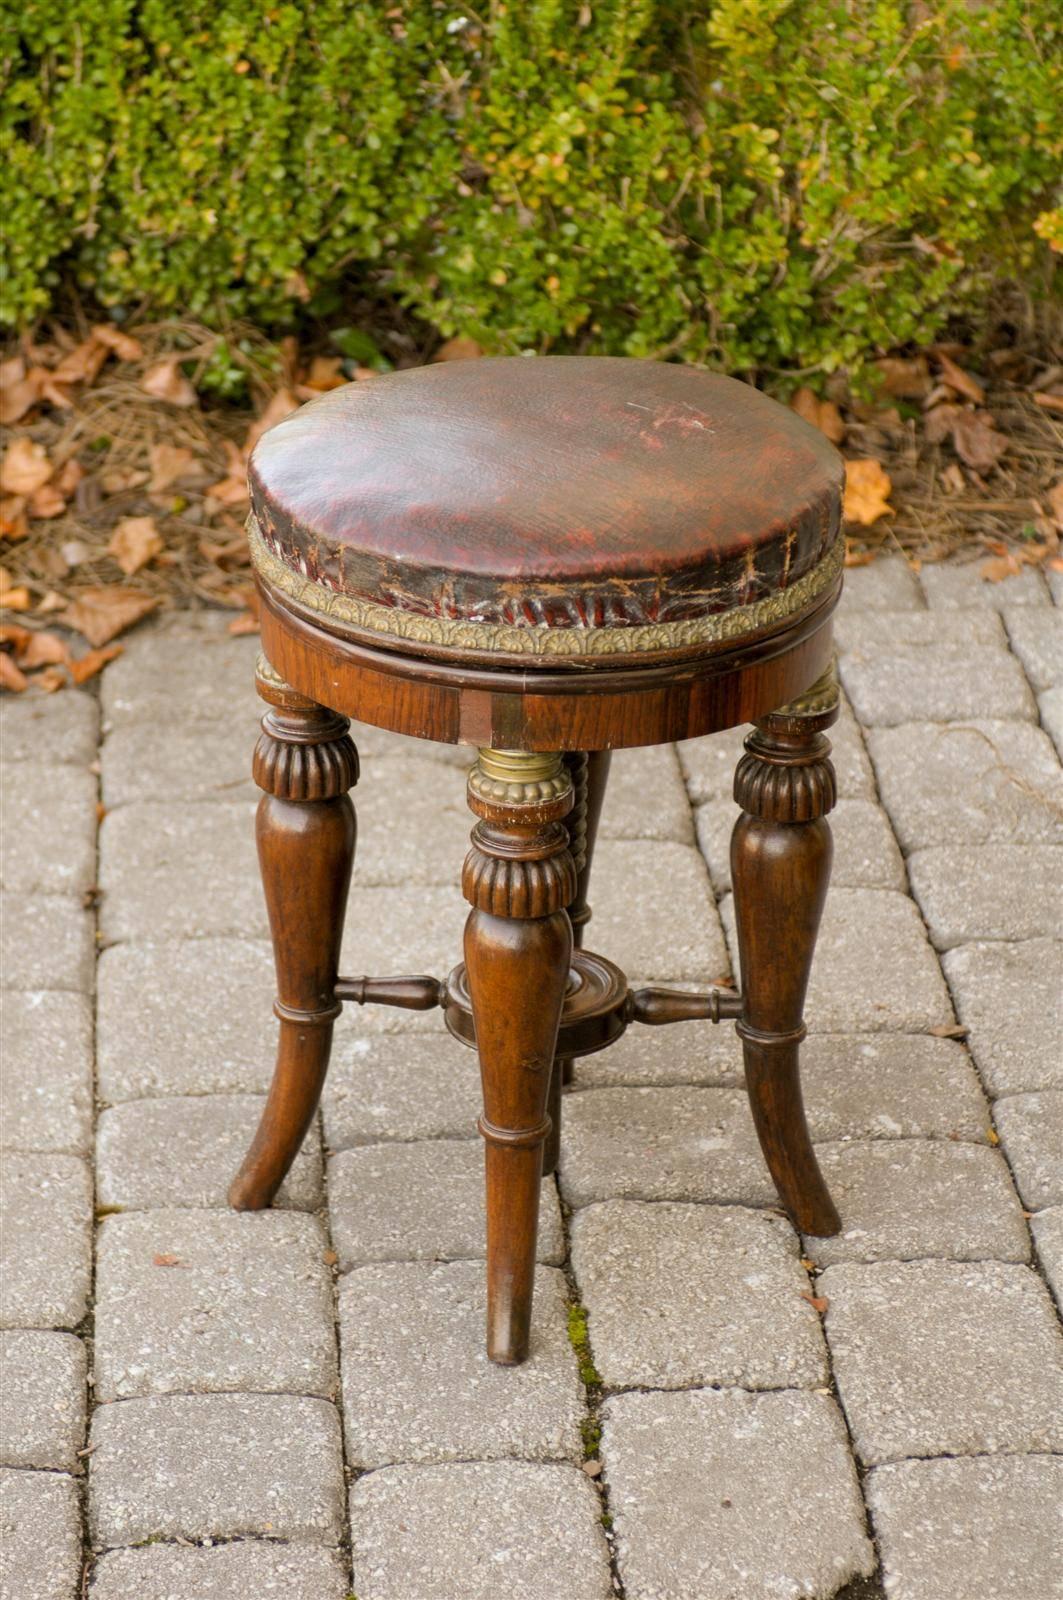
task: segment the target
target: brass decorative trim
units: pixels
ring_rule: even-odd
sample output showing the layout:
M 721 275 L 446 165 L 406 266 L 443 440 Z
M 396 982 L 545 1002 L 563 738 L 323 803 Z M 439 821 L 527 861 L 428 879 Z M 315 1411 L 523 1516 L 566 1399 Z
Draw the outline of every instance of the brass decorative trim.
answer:
M 521 626 L 421 615 L 333 591 L 289 566 L 268 546 L 253 513 L 246 524 L 253 564 L 266 586 L 335 622 L 364 633 L 456 650 L 548 657 L 579 657 L 650 653 L 738 639 L 767 625 L 781 623 L 807 608 L 834 584 L 844 564 L 844 542 L 839 536 L 825 556 L 795 583 L 747 604 L 683 621 L 603 627 L 557 627 L 540 623 Z
M 469 774 L 468 786 L 472 793 L 487 801 L 509 805 L 531 805 L 556 800 L 572 788 L 571 776 L 558 753 L 531 753 L 481 748 L 478 761 Z

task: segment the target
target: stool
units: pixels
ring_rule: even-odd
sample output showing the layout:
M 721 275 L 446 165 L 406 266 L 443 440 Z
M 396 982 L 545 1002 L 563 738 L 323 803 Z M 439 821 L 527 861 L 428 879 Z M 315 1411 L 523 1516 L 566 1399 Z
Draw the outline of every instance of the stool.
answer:
M 756 1130 L 781 1202 L 801 1232 L 830 1236 L 840 1226 L 806 1131 L 798 1071 L 804 999 L 830 868 L 835 782 L 826 730 L 838 715 L 829 623 L 841 584 L 840 458 L 819 432 L 746 384 L 687 367 L 628 359 L 544 357 L 453 362 L 348 385 L 306 405 L 263 436 L 251 458 L 249 539 L 260 592 L 263 651 L 256 683 L 268 706 L 254 758 L 258 847 L 276 959 L 280 1036 L 275 1075 L 259 1129 L 229 1195 L 237 1209 L 269 1205 L 314 1116 L 342 1003 L 442 1009 L 449 1031 L 478 1050 L 483 1084 L 487 1215 L 487 1352 L 494 1362 L 517 1363 L 527 1356 L 541 1177 L 557 1162 L 562 1087 L 572 1059 L 607 1047 L 630 1025 L 735 1018 Z M 676 741 L 754 722 L 736 773 L 732 866 L 742 990 L 631 989 L 617 965 L 583 947 L 595 839 L 612 749 Z M 348 732 L 350 717 L 406 736 L 480 747 L 467 787 L 475 822 L 461 880 L 469 911 L 462 964 L 447 976 L 339 976 L 340 938 L 354 854 L 357 754 Z

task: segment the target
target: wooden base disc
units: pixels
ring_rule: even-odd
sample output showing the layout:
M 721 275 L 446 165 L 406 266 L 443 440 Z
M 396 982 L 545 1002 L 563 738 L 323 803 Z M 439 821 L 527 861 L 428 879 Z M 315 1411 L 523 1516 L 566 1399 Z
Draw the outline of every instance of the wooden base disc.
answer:
M 555 1054 L 568 1058 L 589 1055 L 607 1047 L 625 1032 L 628 1019 L 628 983 L 625 974 L 605 957 L 578 948 L 573 953 L 569 980 Z M 465 967 L 462 963 L 447 977 L 444 1013 L 448 1029 L 456 1038 L 475 1048 L 476 1041 Z

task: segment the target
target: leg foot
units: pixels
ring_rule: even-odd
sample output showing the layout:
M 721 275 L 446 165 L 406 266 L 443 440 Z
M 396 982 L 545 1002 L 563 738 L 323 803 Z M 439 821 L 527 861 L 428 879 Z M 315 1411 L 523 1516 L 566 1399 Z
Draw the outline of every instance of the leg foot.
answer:
M 826 815 L 835 801 L 835 779 L 824 729 L 837 718 L 837 694 L 832 675 L 794 705 L 759 720 L 736 774 L 735 797 L 744 810 L 733 830 L 731 853 L 744 1009 L 736 1028 L 742 1038 L 748 1094 L 761 1147 L 782 1203 L 802 1232 L 824 1237 L 836 1233 L 841 1223 L 816 1161 L 805 1118 L 799 1075 L 799 1045 L 804 1036 L 803 1006 L 832 861 L 832 842 Z
M 521 1363 L 528 1353 L 543 1148 L 550 1131 L 548 1101 L 558 1030 L 572 951 L 572 930 L 565 908 L 575 891 L 575 872 L 562 819 L 572 806 L 572 784 L 558 757 L 484 751 L 468 782 L 470 805 L 480 818 L 463 874 L 463 892 L 472 905 L 465 931 L 465 960 L 483 1082 L 484 1114 L 479 1125 L 486 1144 L 487 1228 L 487 1349 L 490 1359 L 501 1364 Z
M 335 996 L 342 926 L 353 860 L 356 829 L 353 807 L 346 791 L 357 779 L 357 756 L 347 733 L 347 721 L 295 694 L 260 661 L 258 690 L 271 704 L 255 754 L 254 774 L 263 793 L 256 821 L 258 852 L 273 941 L 278 987 L 276 1010 L 280 1028 L 276 1065 L 267 1103 L 251 1146 L 229 1192 L 230 1205 L 243 1211 L 268 1207 L 296 1155 L 315 1112 L 328 1065 L 334 1019 L 342 1009 Z

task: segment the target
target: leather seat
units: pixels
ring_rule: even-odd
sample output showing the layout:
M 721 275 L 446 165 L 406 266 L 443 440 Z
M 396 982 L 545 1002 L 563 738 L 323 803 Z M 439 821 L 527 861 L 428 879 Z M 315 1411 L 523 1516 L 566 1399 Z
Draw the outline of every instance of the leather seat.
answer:
M 747 384 L 689 367 L 626 358 L 489 358 L 424 367 L 346 386 L 313 400 L 262 436 L 250 462 L 252 552 L 267 584 L 339 631 L 450 650 L 550 656 L 621 655 L 731 640 L 794 614 L 834 585 L 840 565 L 841 459 L 821 433 Z

